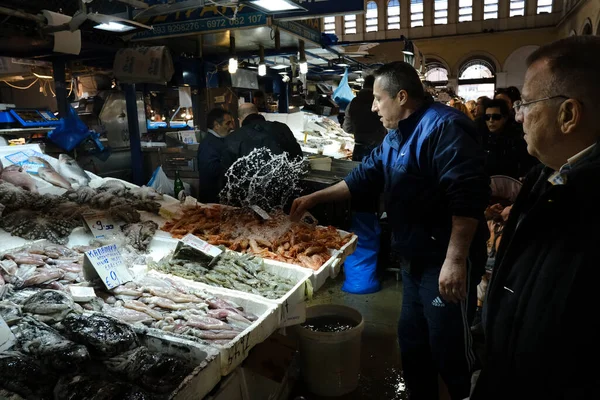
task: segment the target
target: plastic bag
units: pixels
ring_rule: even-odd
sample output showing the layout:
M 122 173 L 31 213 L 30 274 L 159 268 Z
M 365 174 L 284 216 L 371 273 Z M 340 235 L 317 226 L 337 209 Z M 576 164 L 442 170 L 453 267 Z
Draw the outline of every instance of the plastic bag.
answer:
M 55 129 L 48 133 L 48 138 L 58 146 L 67 151 L 70 151 L 80 144 L 84 140 L 88 138 L 92 133 L 84 122 L 80 118 L 76 111 L 70 105 L 67 114 L 64 118 L 60 120 L 60 124 Z
M 362 294 L 374 293 L 380 290 L 380 283 L 376 276 L 378 256 L 380 245 L 380 240 L 381 228 L 379 224 L 377 213 L 355 212 L 352 218 L 352 230 L 358 237 L 357 247 L 354 253 L 348 256 L 344 264 L 345 281 L 341 289 L 347 293 Z
M 153 173 L 153 174 L 147 185 L 149 187 L 151 187 L 160 193 L 168 195 L 174 197 L 174 180 L 170 180 L 160 165 Z M 184 192 L 188 197 L 191 193 L 191 187 L 189 183 L 184 182 Z
M 355 97 L 348 83 L 348 71 L 347 68 L 341 80 L 339 85 L 333 93 L 333 99 L 338 105 L 341 110 L 345 110 L 354 97 Z

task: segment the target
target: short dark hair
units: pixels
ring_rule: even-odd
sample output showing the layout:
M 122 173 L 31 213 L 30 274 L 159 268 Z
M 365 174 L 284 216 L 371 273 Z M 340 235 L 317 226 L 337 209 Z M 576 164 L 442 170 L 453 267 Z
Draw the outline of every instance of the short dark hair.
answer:
M 587 105 L 598 107 L 597 96 L 600 89 L 600 44 L 600 36 L 571 36 L 540 47 L 527 58 L 527 66 L 529 67 L 536 62 L 542 60 L 548 60 L 548 66 L 553 78 L 546 87 L 546 96 L 559 95 L 565 95 L 576 99 Z
M 414 67 L 407 63 L 401 61 L 397 61 L 384 65 L 375 71 L 375 78 L 382 78 L 385 91 L 392 97 L 395 97 L 401 90 L 405 90 L 412 99 L 423 100 L 425 97 L 424 89 L 420 79 Z
M 500 110 L 501 116 L 502 114 L 505 118 L 510 116 L 510 111 L 507 102 L 503 100 L 497 99 L 493 100 L 492 100 L 485 106 L 485 110 L 489 109 L 490 108 L 499 108 Z
M 375 76 L 371 74 L 364 77 L 363 88 L 364 89 L 368 89 L 372 90 L 374 86 L 375 78 Z
M 495 91 L 495 96 L 501 94 L 508 96 L 513 103 L 516 101 L 521 100 L 521 95 L 519 89 L 514 86 L 509 86 L 511 87 L 503 88 L 497 88 Z
M 226 114 L 231 116 L 231 113 L 221 108 L 213 108 L 207 115 L 207 126 L 209 129 L 213 129 L 216 123 L 222 124 L 222 123 Z

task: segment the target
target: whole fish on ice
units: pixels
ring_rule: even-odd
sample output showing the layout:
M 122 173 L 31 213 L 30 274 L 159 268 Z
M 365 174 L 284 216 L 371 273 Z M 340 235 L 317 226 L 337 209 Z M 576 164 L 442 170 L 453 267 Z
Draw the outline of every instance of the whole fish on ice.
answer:
M 79 184 L 81 186 L 87 186 L 91 179 L 87 174 L 77 163 L 74 159 L 64 153 L 59 155 L 57 172 L 64 178 L 72 184 L 75 183 Z
M 32 192 L 37 192 L 37 187 L 35 182 L 31 176 L 20 166 L 16 165 L 10 165 L 2 170 L 1 179 L 14 185 L 25 189 Z
M 38 170 L 38 176 L 42 179 L 52 184 L 52 185 L 64 188 L 68 190 L 72 189 L 70 182 L 58 173 L 52 166 L 48 161 L 36 156 L 32 156 L 27 160 L 33 163 L 43 165 Z

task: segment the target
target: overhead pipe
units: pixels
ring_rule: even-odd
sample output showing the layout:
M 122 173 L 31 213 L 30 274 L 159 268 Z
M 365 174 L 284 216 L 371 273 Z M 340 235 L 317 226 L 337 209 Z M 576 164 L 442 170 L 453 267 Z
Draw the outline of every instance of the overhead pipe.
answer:
M 16 17 L 33 21 L 40 23 L 43 23 L 47 20 L 43 17 L 38 15 L 31 14 L 16 10 L 0 6 L 0 14 L 2 14 Z

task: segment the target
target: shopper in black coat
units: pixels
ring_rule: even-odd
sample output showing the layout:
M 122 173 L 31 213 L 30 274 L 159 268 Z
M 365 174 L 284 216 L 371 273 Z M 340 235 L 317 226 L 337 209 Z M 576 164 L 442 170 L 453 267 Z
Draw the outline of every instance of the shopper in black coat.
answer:
M 531 399 L 558 400 L 585 400 L 598 398 L 600 391 L 600 370 L 597 365 L 600 354 L 600 326 L 597 297 L 600 272 L 597 247 L 600 242 L 600 190 L 597 185 L 600 180 L 600 128 L 597 122 L 600 111 L 597 94 L 600 90 L 600 37 L 583 36 L 567 38 L 542 47 L 529 56 L 522 101 L 515 103 L 517 121 L 523 123 L 528 151 L 543 163 L 530 172 L 512 210 L 504 232 L 484 306 L 484 325 L 486 344 L 484 365 L 470 400 Z
M 486 171 L 490 176 L 499 175 L 504 175 L 519 179 L 525 176 L 532 167 L 539 161 L 527 153 L 527 145 L 523 137 L 523 131 L 521 125 L 515 122 L 505 101 L 499 99 L 490 101 L 486 107 L 484 116 L 487 127 L 487 131 L 480 132 L 482 140 L 482 144 L 486 153 Z
M 304 156 L 303 155 L 301 148 L 289 127 L 283 123 L 270 121 L 266 121 L 264 117 L 259 113 L 255 105 L 250 103 L 246 103 L 238 108 L 238 117 L 241 127 L 235 131 L 225 139 L 225 144 L 226 148 L 222 157 L 222 170 L 223 175 L 235 161 L 251 153 L 254 149 L 263 148 L 268 148 L 274 154 L 288 153 L 289 160 Z

